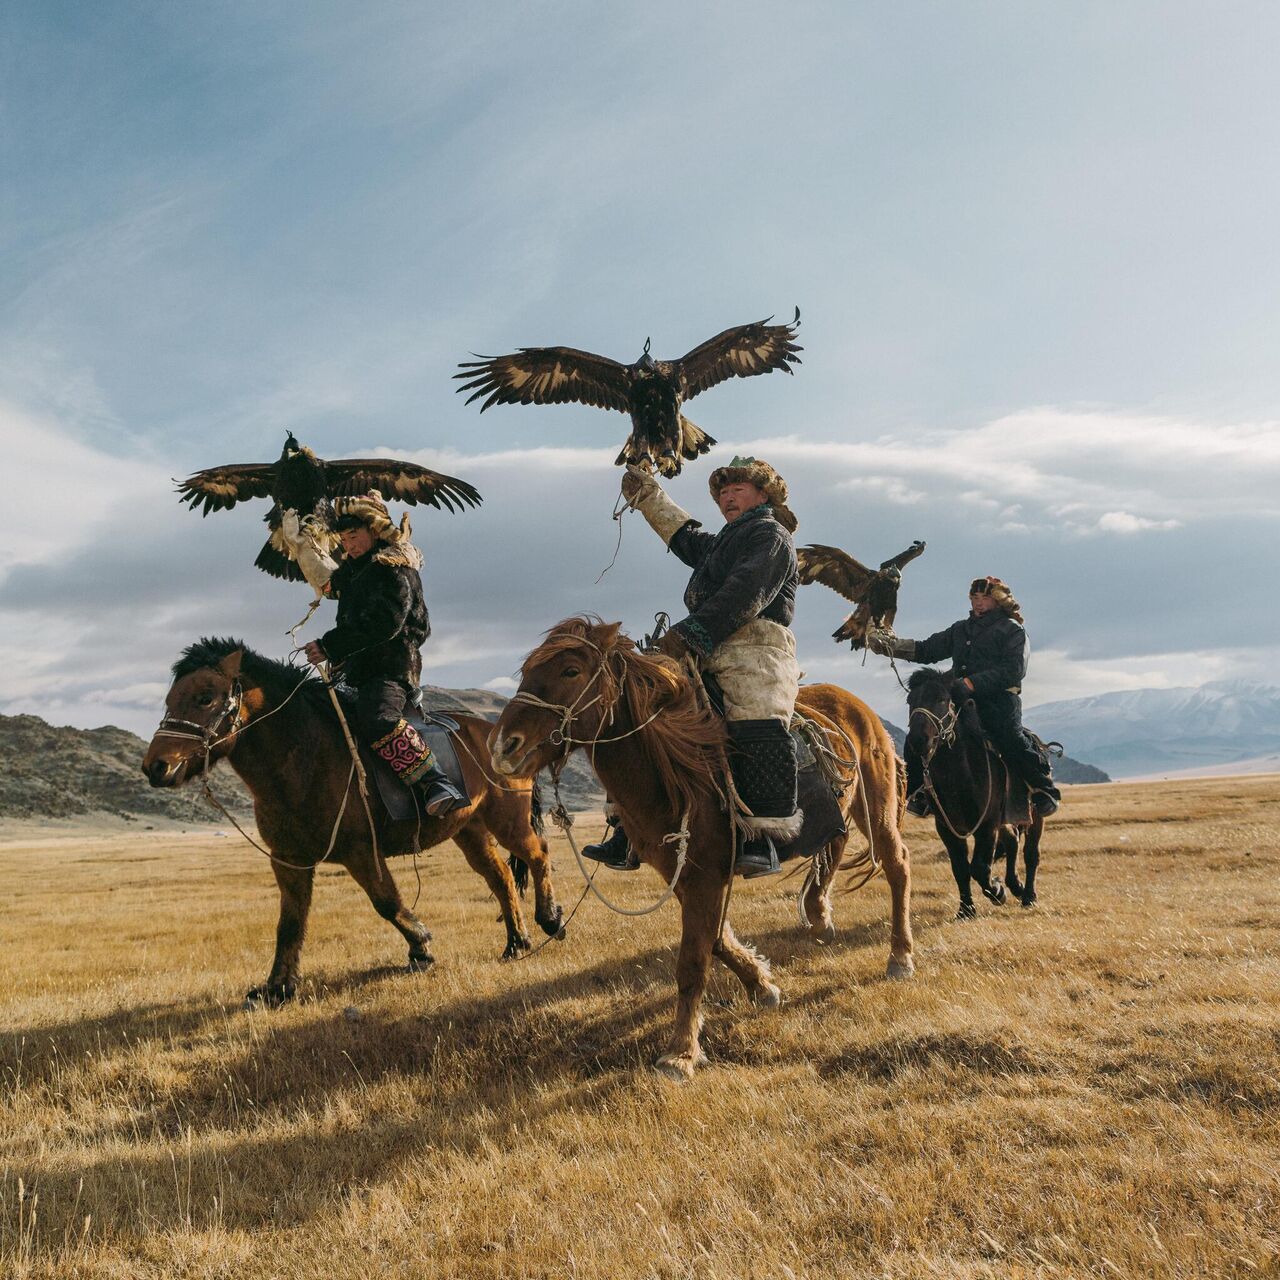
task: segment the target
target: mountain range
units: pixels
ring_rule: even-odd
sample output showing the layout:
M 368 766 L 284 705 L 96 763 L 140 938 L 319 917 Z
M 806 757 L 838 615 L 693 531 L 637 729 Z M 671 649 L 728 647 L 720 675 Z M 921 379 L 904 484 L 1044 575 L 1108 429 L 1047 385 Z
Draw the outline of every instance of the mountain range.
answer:
M 1131 690 L 1038 705 L 1025 711 L 1026 724 L 1042 736 L 1060 741 L 1074 754 L 1085 757 L 1118 778 L 1202 772 L 1251 772 L 1280 767 L 1280 687 L 1249 680 L 1221 680 L 1194 687 Z

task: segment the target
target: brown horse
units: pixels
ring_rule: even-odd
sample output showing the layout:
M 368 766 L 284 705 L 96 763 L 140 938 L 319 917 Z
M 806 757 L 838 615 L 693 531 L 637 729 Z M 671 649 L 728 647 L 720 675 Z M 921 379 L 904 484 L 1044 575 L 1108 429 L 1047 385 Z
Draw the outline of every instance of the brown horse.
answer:
M 174 682 L 166 698 L 167 713 L 149 746 L 141 766 L 154 787 L 181 785 L 225 757 L 254 795 L 257 828 L 269 851 L 281 896 L 275 955 L 267 981 L 248 992 L 249 1001 L 278 1005 L 294 996 L 316 865 L 325 860 L 345 866 L 378 911 L 408 941 L 410 971 L 430 967 L 429 931 L 404 903 L 384 859 L 453 839 L 499 901 L 507 933 L 504 959 L 530 947 L 511 870 L 495 848 L 494 839 L 529 868 L 535 885 L 535 918 L 546 934 L 563 937 L 562 910 L 554 899 L 546 841 L 531 827 L 532 789 L 529 783 L 506 785 L 490 780 L 483 763 L 488 755 L 491 723 L 459 714 L 458 750 L 471 803 L 445 816 L 405 821 L 390 820 L 370 780 L 370 803 L 377 848 L 352 773 L 352 758 L 324 683 L 290 666 L 264 657 L 232 639 L 204 639 L 186 649 L 173 670 Z
M 1026 823 L 1005 824 L 1005 798 L 1010 776 L 1006 764 L 988 744 L 972 701 L 955 707 L 950 700 L 954 674 L 927 667 L 914 672 L 908 680 L 909 736 L 924 765 L 925 785 L 931 798 L 936 829 L 949 855 L 960 898 L 956 921 L 977 918 L 970 885 L 976 882 L 985 898 L 1000 906 L 1006 901 L 1006 885 L 991 874 L 993 857 L 1005 856 L 1007 888 L 1018 895 L 1025 908 L 1036 904 L 1036 877 L 1045 817 L 1034 813 Z M 1025 885 L 1018 880 L 1016 865 L 1020 832 L 1025 832 L 1024 857 L 1027 878 Z M 969 855 L 968 839 L 973 839 L 973 856 Z
M 700 1009 L 714 953 L 733 971 L 756 1003 L 775 1006 L 781 997 L 764 960 L 736 938 L 726 919 L 718 932 L 731 871 L 734 842 L 730 819 L 720 797 L 727 739 L 722 721 L 699 703 L 692 683 L 672 660 L 641 654 L 618 626 L 580 617 L 560 623 L 524 662 L 520 688 L 502 714 L 491 740 L 494 769 L 509 777 L 532 777 L 540 768 L 560 766 L 572 750 L 586 745 L 594 770 L 619 811 L 635 850 L 669 883 L 675 876 L 678 859 L 676 833 L 688 830 L 687 859 L 674 889 L 683 915 L 676 974 L 679 994 L 675 1030 L 656 1067 L 676 1078 L 687 1078 L 704 1058 L 699 1046 Z M 902 979 L 913 974 L 908 856 L 898 832 L 899 804 L 898 774 L 893 746 L 878 718 L 858 700 L 832 685 L 802 688 L 798 706 L 818 720 L 837 724 L 856 749 L 862 770 L 851 770 L 845 811 L 872 844 L 891 887 L 893 910 L 889 976 Z M 810 933 L 823 939 L 831 934 L 830 889 L 847 837 L 833 845 L 805 892 L 803 905 Z

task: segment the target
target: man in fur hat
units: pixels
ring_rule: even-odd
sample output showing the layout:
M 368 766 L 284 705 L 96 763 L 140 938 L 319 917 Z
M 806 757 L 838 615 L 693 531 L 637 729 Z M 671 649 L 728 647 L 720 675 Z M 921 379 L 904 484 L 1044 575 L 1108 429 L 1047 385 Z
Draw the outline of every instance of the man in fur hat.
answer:
M 708 532 L 664 492 L 652 475 L 632 465 L 622 483 L 623 495 L 678 557 L 694 570 L 683 597 L 689 615 L 672 626 L 658 646 L 672 658 L 694 657 L 712 693 L 721 695 L 730 741 L 730 760 L 737 792 L 750 814 L 741 819 L 751 834 L 738 853 L 737 869 L 748 878 L 780 870 L 774 839 L 784 843 L 799 834 L 802 816 L 796 809 L 797 763 L 789 726 L 800 681 L 791 624 L 799 581 L 792 533 L 798 523 L 786 504 L 787 486 L 769 464 L 753 458 L 736 456 L 730 464 L 712 472 L 709 489 L 726 523 L 715 535 Z M 617 870 L 638 865 L 630 855 L 625 832 L 617 825 L 610 839 L 583 851 Z
M 1049 758 L 1022 729 L 1020 691 L 1028 666 L 1029 645 L 1020 608 L 1009 587 L 999 579 L 991 576 L 975 579 L 969 588 L 970 615 L 922 641 L 870 635 L 867 644 L 875 652 L 918 663 L 952 660 L 952 699 L 958 704 L 973 699 L 983 726 L 1008 766 L 1028 787 L 1036 813 L 1047 817 L 1057 810 L 1062 795 L 1052 779 Z M 923 766 L 909 734 L 905 753 L 909 813 L 922 817 L 931 813 L 931 800 L 923 784 Z
M 405 707 L 416 697 L 421 671 L 421 646 L 431 632 L 420 573 L 422 554 L 409 540 L 411 532 L 407 515 L 395 526 L 377 490 L 365 496 L 335 500 L 336 528 L 345 555 L 322 588 L 339 602 L 335 626 L 304 649 L 311 662 L 327 661 L 344 682 L 357 690 L 356 729 L 407 785 L 418 788 L 428 815 L 444 815 L 464 800 L 448 780 L 418 731 L 404 718 Z

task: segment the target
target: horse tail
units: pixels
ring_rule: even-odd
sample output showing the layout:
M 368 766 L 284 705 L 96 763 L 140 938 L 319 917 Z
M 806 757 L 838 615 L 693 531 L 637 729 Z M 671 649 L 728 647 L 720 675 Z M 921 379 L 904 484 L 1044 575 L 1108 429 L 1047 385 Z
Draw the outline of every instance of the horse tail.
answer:
M 529 871 L 528 864 L 514 854 L 508 854 L 508 865 L 511 871 L 516 888 L 521 898 L 526 898 L 529 878 Z
M 539 778 L 535 776 L 531 792 L 531 804 L 530 821 L 533 832 L 540 838 L 545 837 L 545 825 L 543 800 Z

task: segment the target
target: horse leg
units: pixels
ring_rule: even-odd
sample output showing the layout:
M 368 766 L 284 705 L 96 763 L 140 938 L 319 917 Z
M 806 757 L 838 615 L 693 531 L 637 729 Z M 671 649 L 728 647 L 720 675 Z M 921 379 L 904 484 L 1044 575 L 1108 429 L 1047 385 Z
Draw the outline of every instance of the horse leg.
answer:
M 952 871 L 959 893 L 960 902 L 955 918 L 957 922 L 976 918 L 977 914 L 971 895 L 970 880 L 970 871 L 967 840 L 957 836 L 949 830 L 941 819 L 935 819 L 935 827 L 948 853 Z
M 994 822 L 988 822 L 979 827 L 974 834 L 974 853 L 970 868 L 970 875 L 987 899 L 997 905 L 1003 905 L 1006 899 L 1005 887 L 998 877 L 992 877 L 991 869 L 999 826 Z
M 487 807 L 481 815 L 489 829 L 504 849 L 523 861 L 530 870 L 535 896 L 535 921 L 548 936 L 564 939 L 563 909 L 556 900 L 551 875 L 548 842 L 533 831 L 525 814 L 522 822 L 518 824 L 508 819 L 504 822 L 496 812 Z
M 345 864 L 349 872 L 366 893 L 378 914 L 394 926 L 409 945 L 408 970 L 414 972 L 426 970 L 435 962 L 426 945 L 431 939 L 431 933 L 404 903 L 397 885 L 383 858 L 369 850 Z
M 463 852 L 469 865 L 483 878 L 499 904 L 507 933 L 506 945 L 501 958 L 510 959 L 531 946 L 525 927 L 513 876 L 505 861 L 498 854 L 496 844 L 483 822 L 474 817 L 454 834 L 453 839 Z
M 1026 882 L 1020 894 L 1021 903 L 1024 908 L 1034 907 L 1037 901 L 1036 877 L 1040 855 L 1040 846 L 1044 823 L 1043 816 L 1037 816 L 1027 830 L 1024 841 L 1023 852 L 1026 875 Z
M 725 886 L 723 878 L 703 875 L 691 884 L 682 883 L 677 889 L 682 911 L 682 933 L 676 967 L 678 998 L 675 1026 L 666 1050 L 655 1062 L 656 1069 L 674 1079 L 682 1081 L 691 1078 L 695 1070 L 705 1059 L 699 1044 L 701 1021 L 700 1009 L 708 980 L 722 897 Z
M 1019 844 L 1019 837 L 1016 830 L 1007 826 L 1002 826 L 999 831 L 996 848 L 997 858 L 1003 855 L 1005 862 L 1005 883 L 1008 891 L 1021 899 L 1024 889 L 1017 873 L 1017 856 Z
M 741 981 L 753 1003 L 766 1007 L 776 1007 L 781 1001 L 780 989 L 771 982 L 771 973 L 768 961 L 751 947 L 742 943 L 736 936 L 726 919 L 719 939 L 711 950 Z
M 895 812 L 881 799 L 879 814 L 872 816 L 879 821 L 874 846 L 891 892 L 891 951 L 886 967 L 886 977 L 896 980 L 906 980 L 914 976 L 913 941 L 910 920 L 910 874 L 909 851 L 899 832 Z
M 314 867 L 292 868 L 273 861 L 272 866 L 280 893 L 280 912 L 277 926 L 275 955 L 267 981 L 250 989 L 246 994 L 246 1006 L 262 1004 L 275 1008 L 293 998 L 296 990 L 299 962 L 311 901 L 314 876 Z
M 817 854 L 814 864 L 806 878 L 801 900 L 810 938 L 822 944 L 834 941 L 836 933 L 831 910 L 831 887 L 849 839 L 847 835 L 833 841 Z

